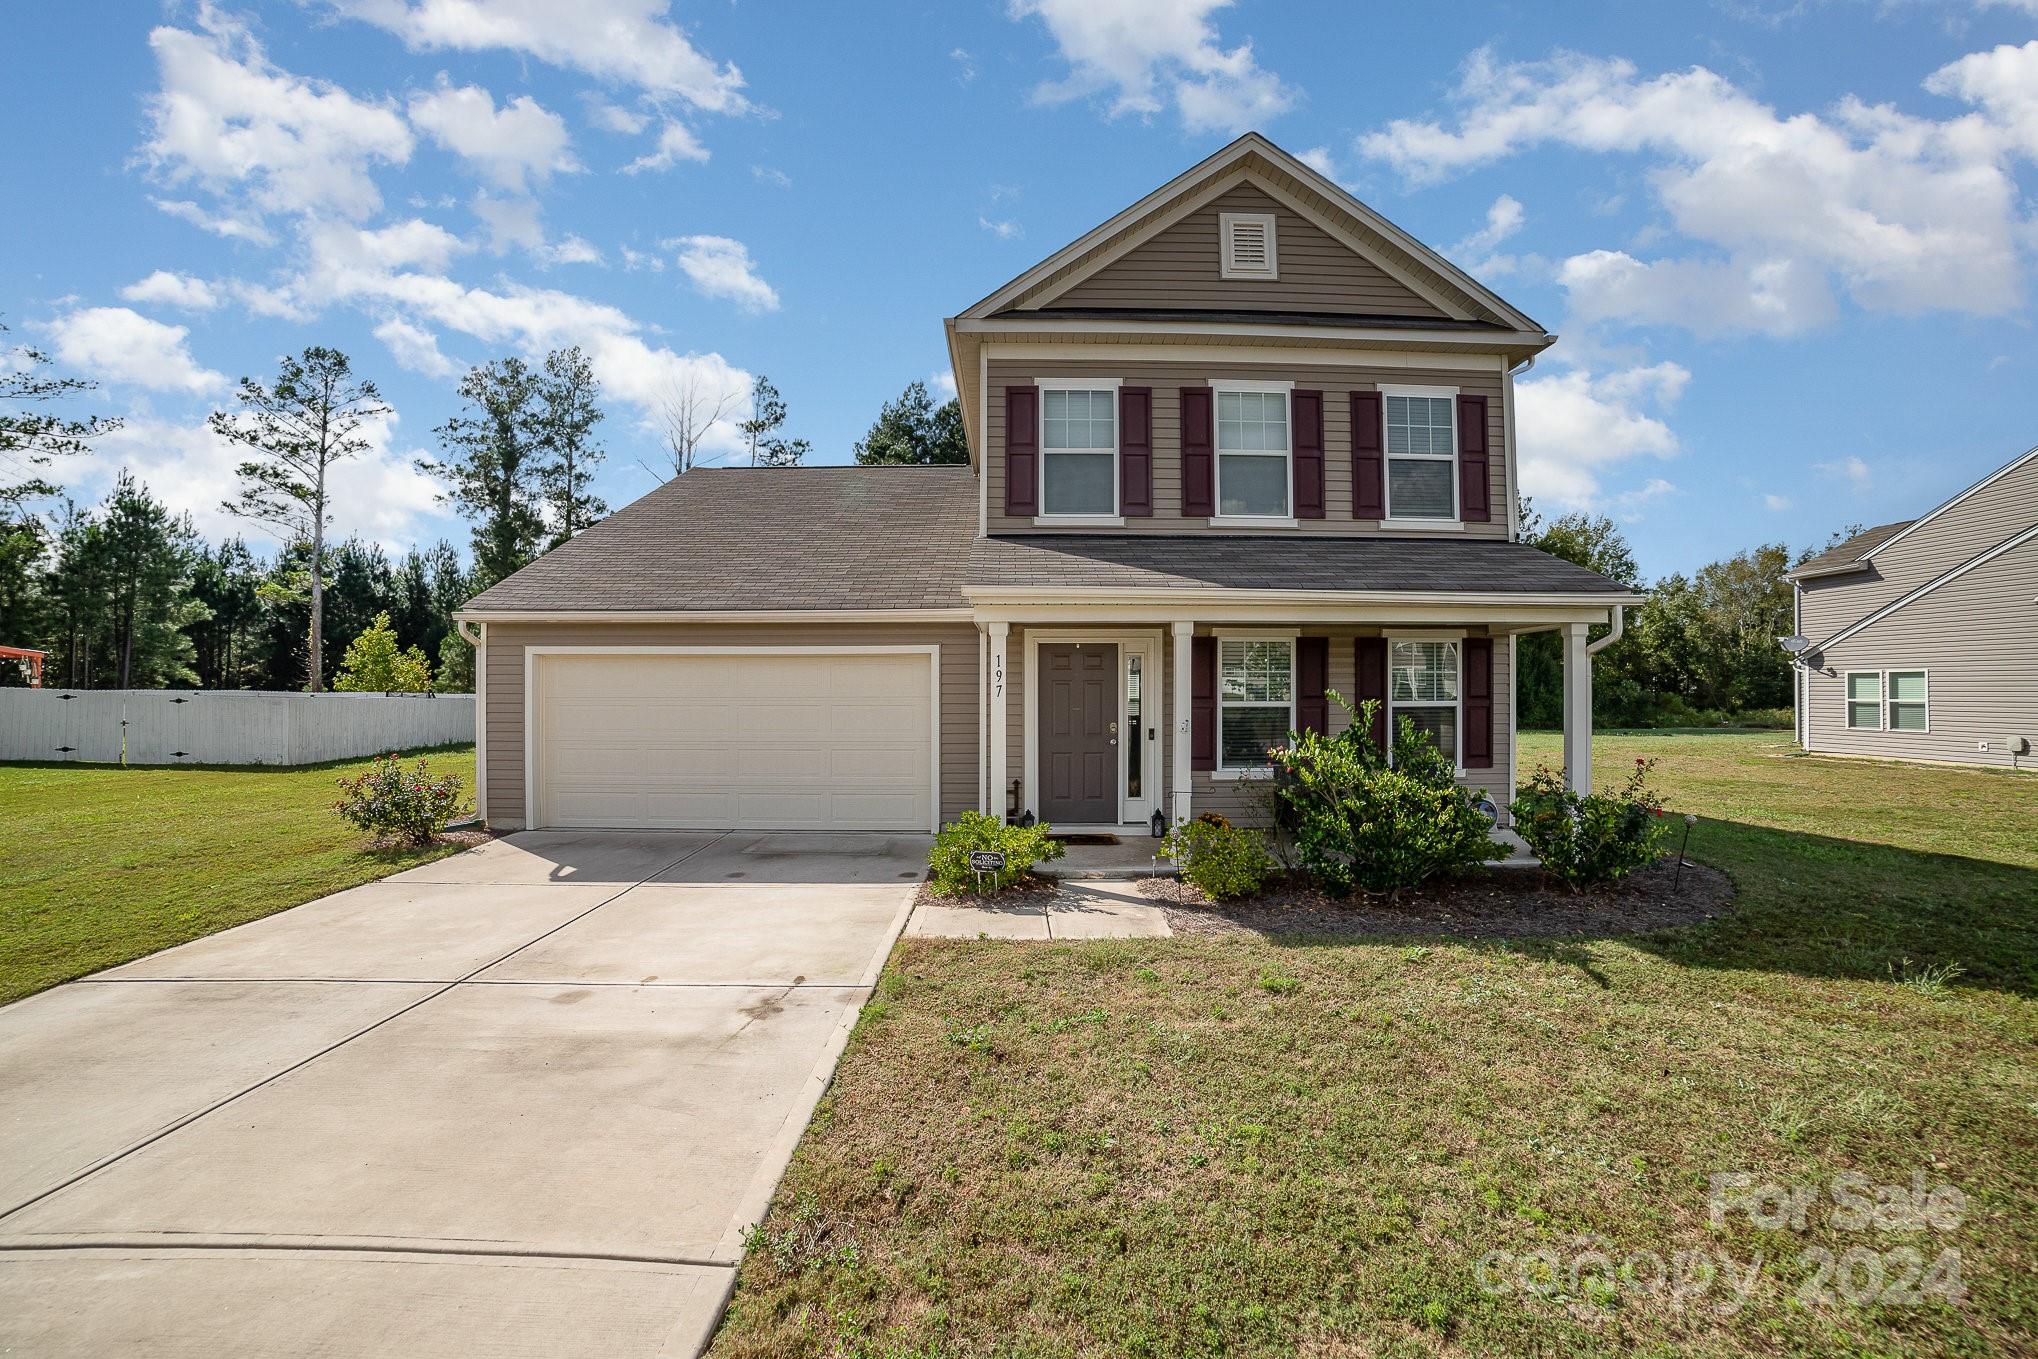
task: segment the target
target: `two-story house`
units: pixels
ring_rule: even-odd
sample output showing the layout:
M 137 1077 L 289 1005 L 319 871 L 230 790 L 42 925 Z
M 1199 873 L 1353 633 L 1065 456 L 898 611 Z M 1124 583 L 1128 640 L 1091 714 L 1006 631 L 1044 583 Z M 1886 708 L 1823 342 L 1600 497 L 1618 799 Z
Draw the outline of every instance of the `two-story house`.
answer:
M 1820 753 L 2038 768 L 2038 512 L 2038 449 L 2031 449 L 1920 517 L 1867 529 L 1802 563 L 1787 575 L 1795 589 L 1797 630 L 1806 644 L 1796 663 L 1796 730 L 1803 749 Z
M 1513 379 L 1554 337 L 1455 266 L 1259 135 L 1246 135 L 952 318 L 946 332 L 970 447 L 969 466 L 702 470 L 674 479 L 474 599 L 460 617 L 477 648 L 483 813 L 494 826 L 928 830 L 966 808 L 1036 816 L 1067 828 L 1134 828 L 1211 809 L 1249 817 L 1269 748 L 1294 728 L 1342 729 L 1347 719 L 1328 694 L 1379 702 L 1378 732 L 1405 717 L 1432 735 L 1469 784 L 1504 806 L 1515 783 L 1515 639 L 1542 629 L 1566 634 L 1566 759 L 1576 785 L 1589 781 L 1591 624 L 1612 621 L 1634 597 L 1616 583 L 1518 542 Z

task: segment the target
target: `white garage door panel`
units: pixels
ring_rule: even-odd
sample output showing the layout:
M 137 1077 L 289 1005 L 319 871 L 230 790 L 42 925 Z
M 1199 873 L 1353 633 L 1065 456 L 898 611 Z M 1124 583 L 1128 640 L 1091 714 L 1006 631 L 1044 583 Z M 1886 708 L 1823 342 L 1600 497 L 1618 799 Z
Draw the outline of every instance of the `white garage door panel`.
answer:
M 928 653 L 878 654 L 542 654 L 534 657 L 533 768 L 538 824 L 566 827 L 622 827 L 927 830 L 934 819 L 933 677 Z

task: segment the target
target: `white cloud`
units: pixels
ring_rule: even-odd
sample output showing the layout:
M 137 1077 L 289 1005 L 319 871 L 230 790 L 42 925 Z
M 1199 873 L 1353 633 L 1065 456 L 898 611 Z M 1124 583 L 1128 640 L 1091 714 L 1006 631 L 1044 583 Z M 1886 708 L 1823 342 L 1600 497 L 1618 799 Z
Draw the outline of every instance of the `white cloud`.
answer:
M 1843 459 L 1814 463 L 1814 470 L 1846 482 L 1855 489 L 1865 489 L 1873 479 L 1872 469 L 1861 457 L 1851 455 Z
M 977 70 L 971 53 L 964 48 L 956 47 L 949 52 L 949 60 L 956 65 L 958 83 L 967 85 L 976 78 Z
M 143 279 L 121 290 L 122 299 L 134 302 L 159 304 L 192 310 L 211 310 L 220 304 L 219 293 L 205 280 L 164 270 L 156 270 Z
M 324 267 L 341 266 L 382 271 L 414 268 L 439 273 L 468 248 L 460 238 L 434 223 L 415 218 L 372 230 L 335 223 L 321 224 L 308 228 L 305 237 L 314 259 Z
M 1003 241 L 1023 236 L 1023 229 L 1017 222 L 1006 219 L 993 219 L 979 215 L 979 227 Z
M 193 201 L 152 198 L 151 202 L 163 212 L 225 239 L 246 241 L 252 244 L 269 245 L 274 243 L 275 236 L 257 220 L 231 214 L 212 214 Z
M 632 272 L 642 270 L 656 273 L 663 272 L 666 267 L 666 262 L 662 256 L 654 252 L 638 250 L 625 244 L 620 250 L 625 269 Z
M 1601 478 L 1622 463 L 1638 457 L 1672 458 L 1681 450 L 1678 438 L 1665 421 L 1647 409 L 1666 410 L 1677 402 L 1691 375 L 1681 365 L 1665 362 L 1597 376 L 1578 368 L 1520 382 L 1515 390 L 1522 490 L 1542 503 L 1565 509 L 1590 509 L 1603 505 Z M 1652 498 L 1673 488 L 1651 491 L 1655 478 L 1639 493 Z
M 123 466 L 175 512 L 190 514 L 199 533 L 214 541 L 238 534 L 259 543 L 274 538 L 268 527 L 226 513 L 221 504 L 237 495 L 236 467 L 248 458 L 247 450 L 218 437 L 203 422 L 188 424 L 131 413 L 120 429 L 94 442 L 91 452 L 72 464 L 81 499 L 99 497 Z M 366 454 L 336 464 L 330 473 L 335 534 L 340 537 L 358 535 L 394 551 L 407 550 L 423 537 L 424 521 L 436 514 L 436 485 L 412 466 L 420 450 L 396 446 L 393 416 L 370 422 L 363 429 L 371 444 Z
M 160 26 L 149 36 L 159 67 L 161 88 L 148 102 L 151 134 L 142 151 L 151 168 L 168 183 L 196 182 L 216 192 L 246 195 L 255 212 L 328 213 L 359 219 L 381 208 L 381 197 L 369 170 L 374 163 L 404 163 L 414 144 L 402 117 L 388 106 L 358 98 L 330 82 L 299 77 L 272 66 L 246 28 L 207 6 L 199 9 L 200 32 Z M 234 212 L 211 223 L 239 223 L 242 234 L 249 230 L 244 213 Z M 195 206 L 189 211 L 165 207 L 218 231 Z
M 1337 168 L 1334 155 L 1327 146 L 1316 146 L 1299 153 L 1297 158 L 1327 178 L 1335 182 L 1337 178 Z
M 604 259 L 602 252 L 590 242 L 577 235 L 570 234 L 558 240 L 546 244 L 538 251 L 542 261 L 550 265 L 575 264 L 602 264 Z
M 1131 113 L 1148 118 L 1171 107 L 1190 132 L 1238 132 L 1264 123 L 1290 109 L 1296 97 L 1277 75 L 1258 66 L 1250 40 L 1226 50 L 1209 16 L 1232 0 L 1008 0 L 1014 19 L 1037 17 L 1044 22 L 1071 70 L 1065 78 L 1036 86 L 1035 99 L 1053 104 L 1100 95 L 1108 96 L 1110 117 Z
M 187 327 L 159 323 L 125 307 L 97 307 L 68 311 L 50 324 L 58 358 L 65 364 L 113 384 L 131 385 L 153 391 L 178 391 L 201 395 L 226 386 L 224 375 L 197 365 L 186 347 Z
M 1648 159 L 1653 193 L 1677 230 L 1706 249 L 1694 258 L 1642 261 L 1617 251 L 1597 251 L 1566 262 L 1575 302 L 1595 318 L 1684 323 L 1676 308 L 1696 299 L 1695 328 L 1793 334 L 1832 319 L 1836 285 L 1862 307 L 1904 313 L 1945 309 L 1993 316 L 2015 308 L 2022 297 L 2023 273 L 2016 246 L 2018 190 L 2002 159 L 2020 140 L 2023 62 L 2022 49 L 1999 49 L 1984 66 L 1956 63 L 1931 78 L 1935 87 L 1979 105 L 1986 111 L 1937 122 L 1846 97 L 1827 114 L 1780 114 L 1704 67 L 1644 79 L 1629 62 L 1562 53 L 1543 62 L 1502 64 L 1484 49 L 1469 58 L 1454 96 L 1456 123 L 1402 119 L 1360 139 L 1359 149 L 1423 183 L 1547 144 Z
M 453 87 L 442 78 L 439 87 L 431 93 L 414 95 L 408 104 L 411 121 L 439 144 L 469 162 L 486 180 L 507 191 L 522 193 L 530 182 L 542 182 L 554 172 L 573 172 L 580 168 L 569 150 L 570 139 L 563 119 L 526 96 L 519 96 L 498 109 L 489 91 L 479 86 Z
M 570 5 L 551 0 L 331 0 L 334 9 L 397 34 L 411 49 L 477 51 L 502 48 L 611 81 L 634 85 L 656 96 L 673 97 L 709 112 L 733 113 L 747 109 L 741 73 L 732 64 L 716 62 L 696 49 L 682 30 L 667 20 L 668 0 L 576 0 Z
M 625 135 L 634 135 L 642 132 L 649 124 L 650 119 L 647 115 L 598 99 L 592 99 L 589 103 L 589 118 L 596 126 L 608 132 Z
M 759 181 L 776 188 L 785 189 L 791 188 L 793 182 L 790 176 L 780 170 L 759 165 L 752 165 L 752 176 Z
M 944 367 L 930 375 L 926 382 L 930 391 L 938 401 L 944 401 L 957 395 L 957 385 L 952 369 Z
M 757 312 L 778 310 L 780 300 L 774 289 L 758 276 L 745 244 L 731 238 L 711 235 L 695 235 L 665 242 L 666 247 L 679 250 L 676 262 L 702 294 L 734 301 L 746 311 Z
M 459 371 L 459 365 L 445 356 L 439 349 L 437 338 L 432 332 L 399 318 L 390 318 L 375 327 L 373 332 L 386 346 L 399 365 L 408 370 L 437 379 L 449 378 Z
M 1445 253 L 1475 274 L 1501 274 L 1513 271 L 1516 262 L 1513 257 L 1495 254 L 1499 245 L 1519 231 L 1525 220 L 1525 212 L 1521 203 L 1510 195 L 1503 193 L 1489 207 L 1484 226 L 1448 248 Z
M 653 151 L 644 154 L 625 166 L 624 173 L 635 174 L 650 170 L 664 170 L 681 161 L 706 162 L 711 155 L 686 126 L 676 122 L 668 122 L 662 128 Z
M 2038 159 L 2038 39 L 2019 46 L 2001 45 L 1987 52 L 1972 53 L 1941 68 L 1923 82 L 1928 91 L 1964 102 L 1982 109 L 2003 140 L 2003 150 Z M 2038 0 L 2028 0 L 2029 11 L 2038 17 Z
M 1763 503 L 1765 508 L 1773 512 L 1783 512 L 1791 508 L 1792 503 L 1788 497 L 1773 493 L 1768 493 L 1763 495 Z
M 486 232 L 489 249 L 498 255 L 516 247 L 538 252 L 544 246 L 545 236 L 536 200 L 526 196 L 497 197 L 484 191 L 476 194 L 470 206 Z

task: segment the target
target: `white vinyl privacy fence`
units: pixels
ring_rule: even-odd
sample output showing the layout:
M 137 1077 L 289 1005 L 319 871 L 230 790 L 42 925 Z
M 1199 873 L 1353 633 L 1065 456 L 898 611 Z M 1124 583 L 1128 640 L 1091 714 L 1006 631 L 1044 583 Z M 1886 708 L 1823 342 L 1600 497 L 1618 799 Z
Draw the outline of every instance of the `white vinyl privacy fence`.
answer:
M 0 688 L 0 760 L 146 764 L 300 765 L 407 749 L 472 742 L 476 737 L 473 695 L 42 689 Z

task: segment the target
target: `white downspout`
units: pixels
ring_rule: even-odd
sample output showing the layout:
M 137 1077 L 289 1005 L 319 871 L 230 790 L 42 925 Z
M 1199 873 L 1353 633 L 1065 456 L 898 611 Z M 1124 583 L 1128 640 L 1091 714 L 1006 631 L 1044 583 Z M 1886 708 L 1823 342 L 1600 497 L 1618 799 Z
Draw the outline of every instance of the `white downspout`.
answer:
M 485 625 L 462 619 L 455 619 L 455 631 L 475 649 L 474 673 L 476 788 L 476 814 L 485 827 L 488 823 L 486 744 L 487 719 L 486 698 L 486 638 Z
M 1520 534 L 1515 412 L 1515 380 L 1518 375 L 1525 374 L 1532 370 L 1537 360 L 1533 354 L 1517 367 L 1504 372 L 1503 390 L 1504 448 L 1504 467 L 1508 505 L 1507 512 L 1508 542 L 1519 541 Z
M 1616 605 L 1610 611 L 1610 630 L 1605 636 L 1587 644 L 1586 651 L 1587 656 L 1593 656 L 1619 640 L 1624 632 L 1625 605 Z

